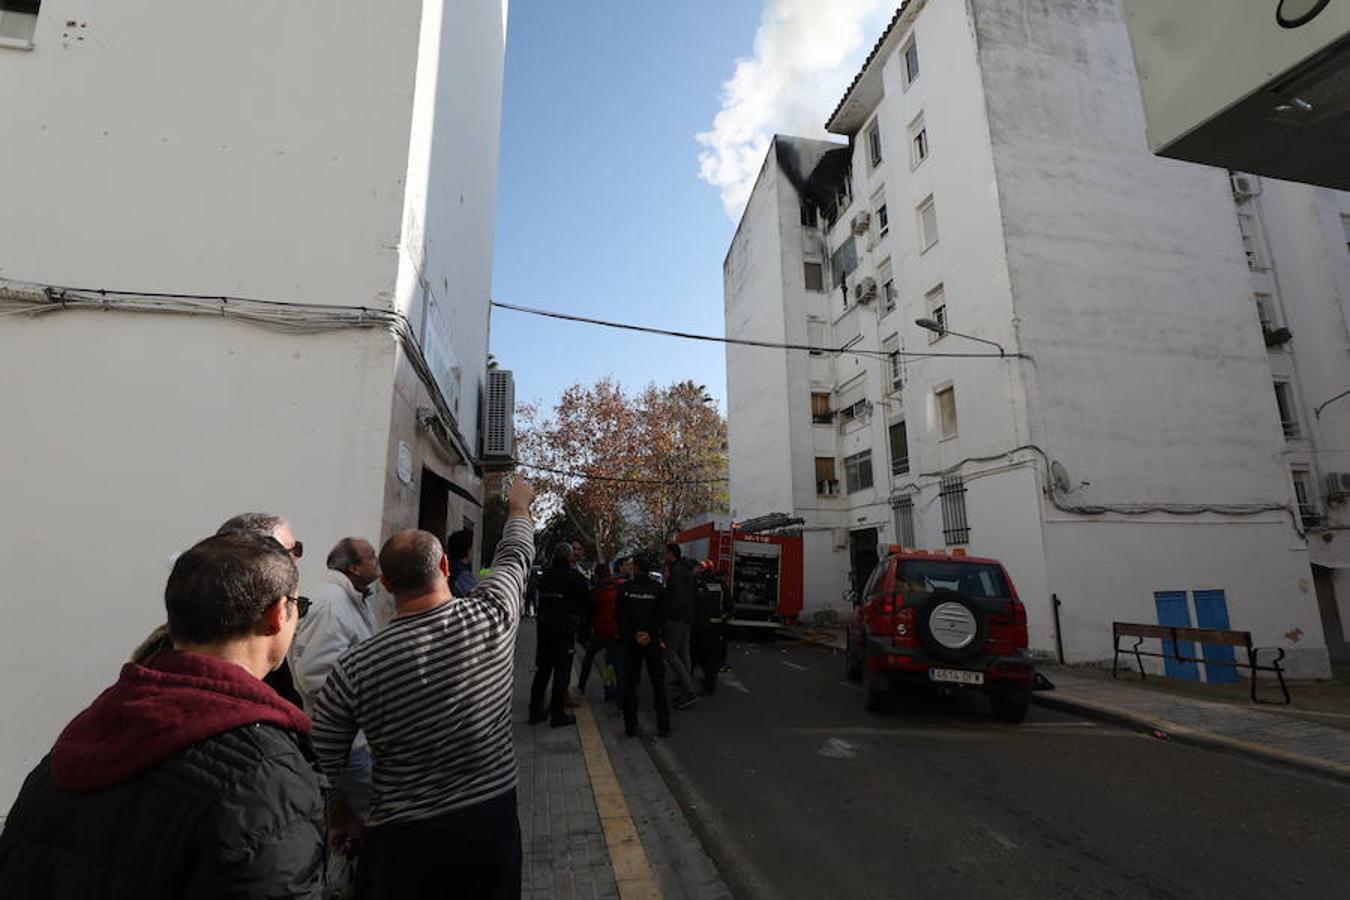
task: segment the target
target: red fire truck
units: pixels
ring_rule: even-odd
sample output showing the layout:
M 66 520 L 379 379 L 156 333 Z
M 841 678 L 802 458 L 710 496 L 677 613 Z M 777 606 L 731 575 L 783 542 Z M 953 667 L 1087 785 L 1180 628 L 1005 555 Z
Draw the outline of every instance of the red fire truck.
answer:
M 803 545 L 800 533 L 768 533 L 758 530 L 766 520 L 778 521 L 772 517 L 736 522 L 724 517 L 712 517 L 707 521 L 689 526 L 675 538 L 686 558 L 695 561 L 708 559 L 729 587 L 734 611 L 731 625 L 745 627 L 774 627 L 797 622 L 803 606 Z

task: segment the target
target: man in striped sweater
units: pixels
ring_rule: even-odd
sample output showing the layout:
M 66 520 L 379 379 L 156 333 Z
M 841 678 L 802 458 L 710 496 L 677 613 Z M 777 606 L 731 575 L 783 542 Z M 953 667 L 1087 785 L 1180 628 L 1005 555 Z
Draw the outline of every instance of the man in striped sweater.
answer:
M 521 841 L 516 802 L 517 768 L 511 730 L 514 651 L 524 588 L 534 554 L 534 530 L 529 511 L 534 489 L 518 474 L 508 495 L 509 517 L 492 564 L 492 573 L 465 597 L 454 596 L 448 582 L 449 563 L 435 534 L 413 530 L 397 533 L 384 544 L 379 559 L 383 582 L 396 601 L 396 616 L 385 630 L 349 651 L 337 662 L 315 701 L 313 740 L 325 773 L 333 780 L 341 772 L 355 733 L 364 730 L 374 761 L 374 796 L 357 875 L 357 896 L 363 898 L 520 897 Z

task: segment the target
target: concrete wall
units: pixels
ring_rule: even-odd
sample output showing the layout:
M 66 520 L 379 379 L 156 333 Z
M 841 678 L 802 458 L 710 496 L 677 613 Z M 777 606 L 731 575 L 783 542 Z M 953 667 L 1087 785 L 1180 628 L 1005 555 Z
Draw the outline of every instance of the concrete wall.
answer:
M 1066 466 L 1076 487 L 1064 500 L 1073 504 L 1285 504 L 1289 490 L 1265 349 L 1252 321 L 1248 278 L 1224 171 L 1161 160 L 1149 155 L 1130 48 L 1118 3 L 1111 0 L 1054 7 L 1023 0 L 972 0 L 995 160 L 1019 346 L 1036 357 L 1028 397 L 1033 440 Z M 1265 528 L 1231 517 L 1225 529 L 1202 517 L 1157 517 L 1148 525 L 1113 528 L 1130 539 L 1106 540 L 1101 525 L 1061 523 L 1054 513 L 1056 537 L 1047 541 L 1050 590 L 1079 594 L 1098 609 L 1066 626 L 1066 639 L 1075 646 L 1100 647 L 1111 620 L 1130 610 L 1152 622 L 1152 592 L 1163 571 L 1175 586 L 1227 587 L 1235 626 L 1248 621 L 1263 642 L 1291 645 L 1279 635 L 1301 629 L 1298 664 L 1306 674 L 1326 672 L 1315 602 L 1300 586 L 1310 573 L 1287 514 L 1264 515 Z M 1118 559 L 1118 578 L 1101 579 L 1101 566 L 1111 557 Z

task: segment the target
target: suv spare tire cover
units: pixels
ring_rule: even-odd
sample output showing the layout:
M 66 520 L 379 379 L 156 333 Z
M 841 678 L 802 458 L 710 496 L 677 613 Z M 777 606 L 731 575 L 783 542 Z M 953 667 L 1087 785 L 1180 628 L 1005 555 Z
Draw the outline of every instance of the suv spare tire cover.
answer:
M 984 651 L 987 628 L 985 615 L 969 597 L 958 592 L 947 590 L 937 590 L 915 611 L 916 627 L 921 642 L 936 659 L 951 662 L 961 662 L 980 656 Z

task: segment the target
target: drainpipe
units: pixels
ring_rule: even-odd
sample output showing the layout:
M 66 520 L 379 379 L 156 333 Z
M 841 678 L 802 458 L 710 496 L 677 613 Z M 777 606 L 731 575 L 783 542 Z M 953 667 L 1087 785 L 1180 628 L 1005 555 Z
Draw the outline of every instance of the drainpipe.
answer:
M 1057 594 L 1052 593 L 1052 607 L 1055 630 L 1056 645 L 1058 661 L 1060 665 L 1065 665 L 1065 656 L 1062 635 L 1060 612 L 1060 608 L 1062 603 Z

